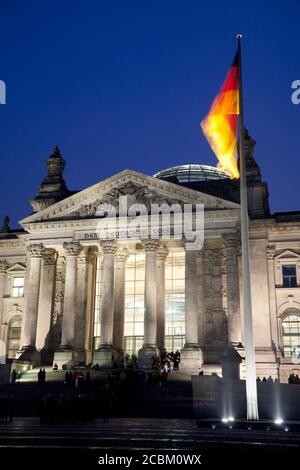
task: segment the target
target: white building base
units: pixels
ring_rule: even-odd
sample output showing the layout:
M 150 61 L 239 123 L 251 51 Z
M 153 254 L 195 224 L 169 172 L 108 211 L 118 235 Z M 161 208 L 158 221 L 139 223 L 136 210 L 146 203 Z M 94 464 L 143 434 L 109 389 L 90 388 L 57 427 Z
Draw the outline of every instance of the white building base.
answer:
M 181 354 L 181 358 L 180 367 L 182 369 L 188 370 L 193 373 L 198 374 L 203 364 L 203 357 L 202 350 L 197 346 L 191 345 L 187 345 L 185 346 L 184 346 L 180 353 Z
M 54 357 L 53 364 L 57 364 L 59 369 L 71 369 L 74 364 L 73 355 L 73 351 L 69 350 L 70 351 L 65 350 L 67 351 L 56 351 L 54 355 Z
M 152 368 L 152 361 L 154 356 L 155 358 L 158 354 L 158 349 L 154 346 L 146 346 L 142 348 L 141 348 L 138 353 L 138 367 L 143 369 L 147 369 Z
M 93 357 L 93 362 L 94 364 L 98 364 L 102 368 L 111 369 L 113 365 L 113 357 L 115 356 L 114 351 L 112 348 L 106 348 L 104 347 L 94 352 Z

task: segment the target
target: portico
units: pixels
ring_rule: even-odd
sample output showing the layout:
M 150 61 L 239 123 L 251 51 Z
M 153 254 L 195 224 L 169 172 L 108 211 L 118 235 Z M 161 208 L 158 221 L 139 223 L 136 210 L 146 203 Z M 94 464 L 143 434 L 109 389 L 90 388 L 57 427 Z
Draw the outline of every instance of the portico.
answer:
M 238 301 L 237 253 L 233 261 L 229 259 L 234 251 L 233 245 L 229 253 L 228 241 L 238 236 L 238 205 L 224 201 L 225 206 L 220 213 L 221 202 L 212 197 L 198 194 L 191 190 L 187 190 L 182 201 L 173 197 L 169 187 L 168 199 L 164 196 L 163 203 L 181 204 L 194 202 L 208 205 L 212 209 L 205 214 L 205 245 L 197 250 L 189 250 L 185 238 L 172 236 L 172 226 L 170 236 L 163 236 L 159 219 L 154 219 L 157 223 L 154 232 L 162 234 L 155 238 L 145 237 L 145 220 L 132 237 L 120 236 L 119 218 L 110 221 L 107 229 L 107 219 L 94 217 L 102 201 L 117 204 L 119 196 L 126 193 L 131 200 L 131 204 L 142 203 L 149 207 L 150 200 L 161 201 L 165 182 L 156 183 L 153 191 L 142 191 L 140 187 L 147 177 L 126 171 L 116 178 L 108 195 L 104 183 L 99 183 L 97 192 L 93 189 L 92 200 L 87 204 L 82 205 L 82 201 L 88 199 L 87 194 L 75 195 L 72 203 L 60 202 L 25 219 L 23 223 L 30 235 L 27 244 L 28 268 L 28 286 L 33 293 L 25 304 L 25 324 L 21 344 L 23 351 L 41 352 L 44 357 L 52 357 L 60 365 L 93 362 L 103 367 L 111 367 L 113 359 L 125 353 L 138 355 L 140 367 L 149 367 L 153 357 L 165 350 L 181 350 L 183 366 L 197 371 L 202 365 L 207 343 L 207 330 L 212 330 L 217 339 L 208 348 L 211 357 L 216 357 L 220 350 L 228 341 L 228 333 L 223 320 L 206 327 L 203 259 L 211 252 L 221 260 L 221 251 L 232 268 L 228 270 L 229 312 L 233 309 L 231 305 Z M 221 294 L 215 307 L 220 316 L 226 318 Z M 222 286 L 222 274 L 220 269 L 212 283 Z M 109 236 L 106 240 L 100 237 L 104 226 Z M 239 310 L 234 310 L 237 320 L 235 324 L 239 325 Z M 133 215 L 129 220 L 129 225 L 134 219 Z M 216 224 L 218 228 L 217 238 L 215 232 Z M 199 269 L 199 258 L 203 261 Z
M 220 360 L 229 342 L 243 354 L 243 316 L 241 297 L 239 206 L 234 184 L 220 171 L 204 165 L 185 165 L 161 172 L 154 177 L 126 170 L 79 192 L 69 192 L 62 178 L 64 162 L 57 148 L 48 161 L 48 175 L 43 182 L 38 195 L 31 201 L 34 213 L 20 221 L 23 230 L 0 234 L 0 360 L 20 358 L 29 360 L 35 365 L 57 362 L 59 366 L 98 363 L 102 367 L 111 367 L 112 359 L 124 354 L 136 354 L 140 367 L 149 368 L 153 356 L 165 351 L 181 350 L 181 366 L 195 373 L 203 367 L 210 371 L 218 370 Z M 292 356 L 300 349 L 294 331 L 300 323 L 297 319 L 300 302 L 298 291 L 300 246 L 297 241 L 297 225 L 269 219 L 265 189 L 251 157 L 250 190 L 250 239 L 254 326 L 258 374 L 286 375 L 295 368 Z M 196 229 L 196 205 L 204 207 L 204 225 L 203 242 L 190 249 L 190 239 L 184 231 L 184 209 L 191 214 L 191 232 L 199 235 L 201 228 Z M 155 218 L 150 217 L 154 205 Z

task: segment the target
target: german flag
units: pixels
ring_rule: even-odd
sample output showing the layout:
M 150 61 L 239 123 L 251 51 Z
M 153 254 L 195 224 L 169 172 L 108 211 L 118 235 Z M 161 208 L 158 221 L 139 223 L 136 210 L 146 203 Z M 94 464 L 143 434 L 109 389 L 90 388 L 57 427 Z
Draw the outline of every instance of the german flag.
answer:
M 201 127 L 206 138 L 219 161 L 218 168 L 228 173 L 232 179 L 239 178 L 239 172 L 237 162 L 237 132 L 239 109 L 239 105 L 240 73 L 238 61 L 238 54 L 237 52 L 231 67 L 221 88 L 212 105 L 208 114 L 201 123 Z

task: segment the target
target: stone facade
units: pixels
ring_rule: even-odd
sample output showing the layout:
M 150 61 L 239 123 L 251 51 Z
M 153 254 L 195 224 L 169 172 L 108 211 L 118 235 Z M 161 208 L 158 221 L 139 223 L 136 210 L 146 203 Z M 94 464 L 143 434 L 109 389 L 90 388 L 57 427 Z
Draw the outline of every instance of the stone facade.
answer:
M 113 358 L 126 351 L 125 339 L 126 281 L 126 267 L 129 259 L 136 253 L 144 255 L 144 292 L 137 295 L 143 298 L 144 313 L 142 342 L 138 352 L 140 367 L 148 367 L 152 357 L 165 349 L 166 322 L 169 321 L 166 307 L 166 266 L 173 253 L 183 252 L 185 261 L 184 291 L 185 303 L 185 329 L 181 353 L 183 368 L 218 370 L 221 357 L 228 344 L 232 343 L 243 356 L 243 316 L 241 286 L 240 219 L 239 205 L 232 196 L 236 187 L 234 182 L 228 196 L 219 197 L 222 180 L 204 185 L 187 184 L 153 177 L 127 170 L 80 192 L 57 193 L 58 187 L 66 191 L 62 177 L 64 162 L 57 150 L 48 164 L 48 176 L 33 204 L 35 212 L 21 221 L 22 230 L 5 230 L 0 235 L 0 359 L 3 364 L 8 358 L 31 358 L 35 364 L 47 364 L 55 360 L 59 365 L 96 362 L 109 368 Z M 253 147 L 248 142 L 249 153 L 250 229 L 251 273 L 256 364 L 258 376 L 271 375 L 285 381 L 291 372 L 300 373 L 298 354 L 297 334 L 292 338 L 296 353 L 287 354 L 282 322 L 291 315 L 300 316 L 300 214 L 269 214 L 266 184 L 261 182 L 259 169 L 253 159 Z M 204 204 L 204 247 L 196 251 L 186 250 L 186 240 L 173 237 L 167 239 L 161 234 L 154 240 L 142 235 L 126 239 L 120 236 L 120 212 L 108 223 L 101 210 L 111 211 L 120 196 L 127 197 L 127 204 L 143 204 L 148 208 L 153 204 Z M 100 337 L 98 345 L 95 349 L 95 304 L 97 295 L 101 301 Z M 295 267 L 296 281 L 287 286 L 283 278 L 285 266 Z M 101 284 L 98 294 L 96 284 L 97 260 L 101 260 Z M 99 233 L 105 226 L 110 235 L 107 240 L 100 239 Z M 159 219 L 156 233 L 161 233 Z

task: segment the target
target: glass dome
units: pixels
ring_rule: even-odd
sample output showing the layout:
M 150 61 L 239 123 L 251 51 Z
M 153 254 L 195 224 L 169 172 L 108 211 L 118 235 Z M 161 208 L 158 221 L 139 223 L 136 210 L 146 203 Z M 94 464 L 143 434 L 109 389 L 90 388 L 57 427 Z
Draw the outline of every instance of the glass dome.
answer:
M 224 179 L 229 178 L 229 175 L 223 171 L 219 170 L 215 167 L 210 166 L 206 165 L 194 164 L 186 164 L 172 167 L 162 170 L 152 176 L 162 179 L 167 179 L 172 177 L 176 177 L 179 183 L 195 182 L 215 180 Z

